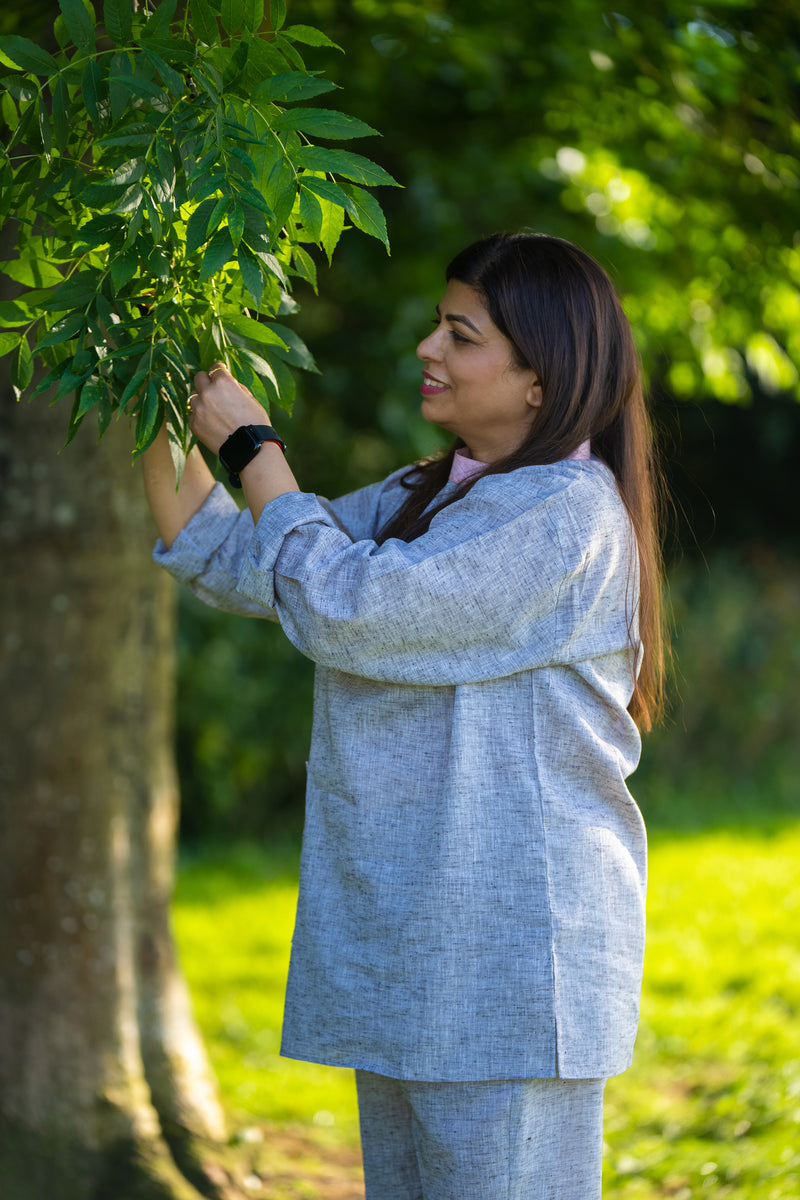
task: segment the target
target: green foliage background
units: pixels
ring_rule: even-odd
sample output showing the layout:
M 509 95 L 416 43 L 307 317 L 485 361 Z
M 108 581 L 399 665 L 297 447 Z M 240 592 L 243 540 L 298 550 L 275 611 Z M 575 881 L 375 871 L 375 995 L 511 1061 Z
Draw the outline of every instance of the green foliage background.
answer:
M 419 367 L 413 351 L 440 296 L 445 263 L 467 241 L 498 228 L 531 227 L 575 240 L 609 267 L 625 299 L 644 358 L 674 504 L 667 543 L 675 617 L 676 673 L 672 714 L 665 728 L 649 738 L 633 790 L 647 812 L 666 806 L 691 816 L 696 784 L 710 779 L 727 796 L 769 789 L 788 810 L 800 812 L 796 669 L 800 653 L 795 465 L 800 447 L 798 388 L 800 312 L 800 162 L 798 13 L 795 7 L 645 1 L 610 14 L 595 0 L 524 5 L 514 0 L 478 0 L 466 7 L 439 0 L 293 0 L 292 18 L 316 23 L 348 51 L 329 68 L 348 111 L 387 133 L 376 154 L 406 189 L 381 193 L 394 251 L 388 260 L 367 239 L 342 238 L 333 270 L 321 269 L 319 295 L 303 295 L 297 326 L 322 367 L 322 375 L 302 379 L 291 423 L 276 415 L 302 486 L 331 496 L 367 483 L 443 442 L 417 415 Z M 311 694 L 311 668 L 271 626 L 219 617 L 184 596 L 182 600 L 180 746 L 186 835 L 264 831 L 300 820 Z

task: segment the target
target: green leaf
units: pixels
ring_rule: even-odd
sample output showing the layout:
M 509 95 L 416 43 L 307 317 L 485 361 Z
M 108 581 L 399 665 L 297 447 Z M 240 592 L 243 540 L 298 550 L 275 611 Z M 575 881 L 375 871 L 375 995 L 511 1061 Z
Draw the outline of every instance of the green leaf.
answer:
M 140 37 L 143 42 L 169 38 L 170 26 L 176 10 L 177 0 L 158 0 L 152 15 L 146 23 Z
M 256 309 L 260 309 L 263 296 L 264 282 L 258 259 L 244 243 L 240 243 L 238 247 L 237 258 L 242 281 L 253 299 Z
M 139 191 L 139 201 L 133 212 L 129 222 L 125 240 L 127 246 L 133 246 L 142 228 L 144 217 L 144 210 L 141 201 L 141 191 Z M 136 193 L 136 184 L 129 191 Z
M 110 104 L 105 80 L 96 61 L 90 60 L 84 69 L 81 79 L 81 90 L 86 107 L 94 123 L 99 127 L 106 124 L 110 115 Z
M 283 30 L 283 36 L 310 46 L 324 46 L 333 48 L 343 52 L 342 47 L 330 39 L 326 34 L 314 27 L 302 24 L 290 26 Z
M 160 216 L 156 206 L 152 198 L 147 190 L 143 188 L 143 201 L 153 237 L 157 247 L 160 242 L 162 237 L 162 226 Z
M 253 245 L 253 238 L 250 241 L 250 248 L 269 273 L 275 277 L 283 286 L 289 288 L 283 267 L 275 255 L 267 251 L 259 249 L 257 245 Z
M 147 38 L 147 48 L 158 54 L 165 61 L 175 66 L 176 64 L 189 65 L 197 59 L 197 51 L 195 43 L 175 36 L 175 31 L 171 31 L 168 38 L 164 40 Z
M 102 400 L 107 390 L 107 382 L 100 377 L 92 376 L 81 388 L 78 395 L 78 403 L 77 416 L 81 418 Z
M 228 217 L 228 225 L 234 245 L 238 246 L 242 238 L 244 231 L 244 215 L 241 205 L 235 204 Z
M 111 262 L 110 271 L 116 294 L 118 294 L 125 285 L 135 274 L 139 264 L 138 254 L 134 251 L 129 250 L 123 254 L 115 256 Z
M 287 64 L 285 58 L 279 53 L 271 43 L 261 39 L 255 39 L 250 46 L 246 78 L 253 87 L 257 86 L 265 77 L 275 73 L 285 73 Z
M 303 175 L 301 181 L 302 186 L 312 191 L 328 203 L 347 209 L 350 199 L 341 186 L 329 180 L 310 175 Z
M 0 263 L 0 271 L 9 278 L 28 287 L 43 288 L 56 286 L 63 281 L 63 276 L 56 266 L 47 259 L 32 251 L 29 247 L 19 258 L 5 263 Z
M 132 183 L 125 191 L 119 200 L 114 206 L 113 211 L 119 213 L 132 212 L 142 204 L 143 190 L 138 183 Z
M 219 40 L 219 29 L 216 15 L 207 0 L 191 0 L 190 7 L 190 15 L 193 28 L 203 42 L 210 46 L 216 44 Z
M 78 415 L 79 400 L 77 392 L 73 404 L 68 429 L 67 436 L 62 450 L 66 448 L 71 442 L 76 434 L 82 422 L 83 418 Z M 68 371 L 62 378 L 55 398 L 58 399 L 69 391 L 73 385 L 71 376 Z
M 190 67 L 190 73 L 212 100 L 215 105 L 221 104 L 221 95 L 218 87 L 206 74 L 195 67 Z
M 129 53 L 122 51 L 118 51 L 112 55 L 109 71 L 110 80 L 109 87 L 109 94 L 112 123 L 117 124 L 125 112 L 132 98 L 128 89 L 117 82 L 120 77 L 128 78 L 134 73 Z M 137 125 L 128 126 L 128 131 L 132 132 L 137 129 Z
M 220 270 L 234 256 L 234 248 L 229 229 L 225 227 L 216 232 L 209 243 L 204 253 L 198 280 L 202 283 Z
M 215 207 L 216 201 L 212 198 L 204 201 L 197 207 L 191 215 L 187 224 L 186 240 L 184 253 L 187 260 L 207 239 L 207 234 L 209 218 Z
M 37 353 L 45 348 L 61 344 L 75 337 L 84 326 L 85 320 L 83 313 L 71 312 L 56 323 L 46 335 L 37 341 L 36 348 Z
M 51 158 L 52 144 L 52 134 L 47 111 L 44 105 L 41 105 L 39 112 L 39 131 L 43 150 L 46 161 L 49 163 Z
M 97 407 L 98 442 L 101 439 L 110 424 L 114 409 L 112 398 L 107 387 Z
M 59 0 L 59 5 L 70 37 L 78 50 L 85 54 L 92 54 L 95 50 L 95 35 L 94 10 L 86 7 L 82 0 Z
M 54 57 L 29 39 L 16 35 L 5 35 L 0 38 L 0 50 L 12 64 L 23 70 L 36 75 L 47 76 L 56 74 L 58 70 L 58 65 Z
M 125 227 L 124 221 L 118 216 L 102 214 L 83 224 L 76 233 L 76 244 L 95 248 L 108 244 L 118 235 L 123 234 Z
M 287 39 L 281 32 L 275 36 L 273 44 L 281 53 L 286 63 L 293 69 L 302 72 L 306 70 L 302 57 L 291 40 Z
M 31 324 L 32 316 L 26 306 L 18 301 L 11 301 L 0 301 L 0 328 L 6 328 L 17 327 Z
M 164 85 L 172 95 L 179 97 L 183 95 L 185 90 L 184 83 L 182 76 L 170 66 L 157 54 L 149 48 L 145 48 L 145 55 L 154 65 Z
M 344 226 L 344 210 L 339 205 L 323 199 L 321 203 L 323 217 L 320 240 L 330 264 L 334 250 L 341 236 Z
M 143 402 L 138 415 L 136 427 L 136 445 L 134 453 L 134 458 L 138 457 L 152 442 L 159 428 L 162 409 L 159 393 L 152 375 L 148 382 Z
M 5 124 L 11 133 L 15 130 L 19 122 L 19 112 L 8 90 L 4 90 L 0 96 L 0 113 Z
M 10 376 L 12 385 L 18 393 L 23 392 L 31 383 L 33 376 L 33 359 L 27 339 L 23 336 L 12 356 Z
M 252 33 L 258 33 L 264 19 L 264 0 L 244 0 L 244 25 L 247 30 Z
M 140 121 L 125 126 L 126 132 L 115 136 L 107 136 L 98 140 L 97 145 L 101 147 L 128 146 L 140 145 L 145 147 L 151 143 L 156 132 L 154 126 L 147 122 Z
M 317 280 L 316 267 L 314 261 L 305 249 L 299 245 L 295 245 L 292 249 L 293 262 L 295 270 L 300 277 L 304 279 L 311 285 L 315 292 L 317 291 Z
M 147 258 L 147 265 L 152 274 L 162 282 L 168 282 L 171 277 L 171 266 L 170 259 L 161 247 L 156 245 Z
M 288 130 L 299 130 L 309 135 L 323 137 L 330 139 L 347 139 L 374 135 L 378 132 L 357 118 L 351 117 L 334 110 L 311 108 L 298 108 L 283 111 L 272 122 L 272 128 L 279 131 Z
M 146 159 L 140 158 L 138 159 L 132 159 L 118 167 L 107 180 L 107 183 L 116 185 L 123 184 L 128 185 L 142 179 L 146 169 Z
M 272 359 L 273 374 L 277 385 L 276 396 L 276 401 L 283 410 L 291 414 L 295 396 L 296 386 L 294 377 L 289 367 L 279 359 Z M 273 350 L 273 354 L 280 353 Z
M 116 203 L 126 191 L 125 185 L 111 185 L 104 182 L 99 182 L 90 184 L 81 190 L 80 199 L 83 205 L 96 208 Z
M 117 45 L 124 45 L 130 42 L 132 37 L 132 16 L 130 0 L 104 0 L 104 22 L 106 31 L 110 39 Z
M 275 214 L 266 201 L 261 193 L 247 181 L 238 182 L 239 197 L 243 202 L 245 210 L 249 207 L 255 209 L 260 213 L 272 220 L 275 218 Z
M 158 111 L 165 112 L 169 111 L 170 103 L 166 92 L 151 81 L 145 78 L 140 74 L 128 76 L 124 75 L 110 76 L 109 81 L 112 85 L 116 84 L 130 92 L 133 97 L 140 98 L 144 96 L 149 97 L 154 106 Z
M 38 125 L 39 105 L 39 98 L 37 95 L 21 116 L 14 132 L 6 147 L 9 150 L 19 143 L 24 141 L 34 125 Z
M 37 85 L 31 84 L 26 78 L 13 75 L 8 75 L 0 78 L 0 83 L 16 100 L 22 104 L 27 104 L 36 97 L 38 90 Z
M 221 5 L 220 18 L 223 27 L 227 33 L 233 34 L 240 30 L 243 24 L 244 12 L 243 0 L 221 0 Z
M 287 346 L 287 351 L 276 351 L 279 355 L 292 365 L 314 373 L 320 372 L 308 348 L 294 330 L 276 322 L 270 322 L 270 328 L 280 336 Z
M 300 72 L 281 72 L 263 80 L 257 85 L 252 98 L 258 102 L 266 101 L 273 102 L 282 100 L 289 101 L 302 100 L 337 89 L 337 85 L 330 81 Z
M 224 314 L 223 324 L 226 329 L 239 336 L 263 345 L 277 346 L 283 349 L 289 349 L 283 338 L 273 327 L 239 313 Z
M 285 0 L 270 0 L 270 19 L 273 30 L 277 32 L 284 25 L 286 17 L 286 5 Z
M 350 200 L 346 210 L 354 224 L 365 233 L 382 241 L 388 252 L 390 248 L 387 234 L 385 217 L 379 204 L 374 196 L 353 184 L 346 184 L 341 187 Z
M 159 137 L 156 144 L 156 156 L 161 178 L 156 187 L 158 197 L 162 202 L 173 195 L 175 187 L 176 177 L 175 165 L 171 150 L 163 138 Z
M 51 110 L 52 114 L 53 136 L 55 144 L 59 151 L 63 153 L 66 147 L 69 133 L 69 127 L 70 103 L 68 90 L 63 77 L 59 76 L 55 83 L 51 85 L 52 105 Z
M 76 273 L 57 288 L 48 301 L 48 311 L 61 311 L 86 306 L 93 298 L 97 290 L 98 278 L 95 272 L 86 270 Z
M 207 236 L 216 232 L 220 225 L 232 202 L 231 196 L 223 196 L 217 200 L 208 220 L 207 231 Z
M 24 335 L 23 333 L 12 331 L 0 332 L 0 357 L 5 356 L 13 351 L 19 344 Z
M 319 242 L 321 237 L 323 215 L 321 206 L 315 194 L 302 186 L 299 197 L 299 217 L 306 234 L 309 239 L 314 242 Z
M 148 355 L 144 355 L 144 366 L 141 359 L 134 374 L 125 387 L 119 398 L 118 406 L 120 410 L 124 410 L 130 401 L 136 394 L 141 386 L 147 378 L 149 371 Z
M 294 162 L 298 165 L 313 171 L 319 171 L 338 174 L 356 183 L 372 186 L 385 185 L 400 186 L 394 178 L 381 167 L 365 157 L 348 151 L 314 146 L 306 146 L 292 156 Z

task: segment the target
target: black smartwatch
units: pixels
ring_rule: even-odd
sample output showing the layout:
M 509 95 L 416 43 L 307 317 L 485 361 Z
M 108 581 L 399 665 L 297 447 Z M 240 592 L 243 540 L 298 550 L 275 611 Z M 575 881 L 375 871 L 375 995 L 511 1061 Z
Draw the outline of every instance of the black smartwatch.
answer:
M 267 425 L 246 425 L 239 428 L 231 434 L 219 449 L 218 458 L 227 471 L 231 485 L 238 489 L 242 487 L 238 473 L 253 459 L 260 448 L 266 442 L 273 442 L 279 445 L 285 454 L 285 444 L 273 428 Z

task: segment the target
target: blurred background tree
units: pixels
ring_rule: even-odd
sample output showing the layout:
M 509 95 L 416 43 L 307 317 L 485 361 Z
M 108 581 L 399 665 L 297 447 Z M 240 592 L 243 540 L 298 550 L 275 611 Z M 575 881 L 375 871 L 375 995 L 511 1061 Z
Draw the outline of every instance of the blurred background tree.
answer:
M 382 195 L 392 242 L 391 260 L 364 239 L 344 236 L 334 272 L 321 268 L 319 296 L 303 295 L 298 327 L 322 367 L 321 377 L 303 380 L 291 423 L 276 415 L 302 486 L 331 496 L 362 485 L 444 443 L 418 416 L 419 365 L 413 354 L 442 291 L 444 266 L 461 246 L 498 228 L 530 228 L 575 240 L 608 267 L 623 296 L 643 356 L 675 505 L 666 546 L 675 610 L 678 671 L 672 720 L 648 742 L 634 790 L 649 816 L 684 794 L 687 820 L 703 816 L 687 777 L 704 780 L 705 797 L 733 810 L 736 790 L 757 788 L 798 812 L 796 735 L 800 706 L 794 681 L 800 658 L 798 539 L 793 469 L 800 446 L 800 118 L 800 13 L 796 6 L 645 0 L 610 13 L 597 0 L 476 0 L 468 6 L 440 0 L 291 0 L 291 19 L 316 24 L 347 49 L 347 62 L 332 62 L 328 73 L 344 87 L 347 110 L 386 133 L 372 153 L 406 188 Z M 301 820 L 312 671 L 274 628 L 224 618 L 182 597 L 178 739 L 186 836 L 264 833 Z

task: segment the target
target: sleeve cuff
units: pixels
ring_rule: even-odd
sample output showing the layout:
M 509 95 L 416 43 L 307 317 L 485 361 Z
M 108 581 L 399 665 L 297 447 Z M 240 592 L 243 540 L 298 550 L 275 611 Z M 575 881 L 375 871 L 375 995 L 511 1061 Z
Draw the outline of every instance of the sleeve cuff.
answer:
M 170 547 L 166 547 L 161 537 L 157 540 L 153 553 L 154 561 L 169 572 L 178 582 L 189 583 L 204 572 L 210 557 L 209 547 L 215 548 L 221 545 L 230 530 L 232 521 L 237 519 L 240 509 L 221 483 L 217 483 L 201 507 L 180 532 Z
M 272 609 L 277 608 L 274 582 L 276 562 L 285 538 L 292 530 L 300 525 L 318 523 L 329 527 L 333 525 L 331 517 L 315 495 L 310 493 L 288 492 L 278 497 L 265 506 L 249 544 L 239 576 L 237 589 L 240 594 Z

